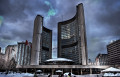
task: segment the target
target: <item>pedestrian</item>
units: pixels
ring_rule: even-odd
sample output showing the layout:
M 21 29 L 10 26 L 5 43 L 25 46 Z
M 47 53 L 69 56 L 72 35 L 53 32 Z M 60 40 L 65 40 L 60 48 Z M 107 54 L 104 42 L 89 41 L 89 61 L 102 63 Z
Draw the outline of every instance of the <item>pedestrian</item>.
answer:
M 34 77 L 38 77 L 36 73 L 35 72 Z
M 69 72 L 68 77 L 71 77 L 71 73 L 70 74 Z

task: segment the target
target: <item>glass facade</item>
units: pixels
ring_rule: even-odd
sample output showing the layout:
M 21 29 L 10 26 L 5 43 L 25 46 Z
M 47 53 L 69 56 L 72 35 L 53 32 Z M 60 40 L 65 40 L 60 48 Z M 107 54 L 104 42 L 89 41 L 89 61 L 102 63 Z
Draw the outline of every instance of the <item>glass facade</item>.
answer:
M 83 4 L 79 4 L 77 7 L 77 11 L 75 16 L 72 18 L 66 21 L 59 22 L 58 25 L 58 57 L 61 58 L 65 58 L 73 60 L 75 64 L 86 65 L 87 65 L 87 51 L 86 47 L 87 49 L 86 40 L 85 25 L 84 19 Z
M 76 25 L 76 21 L 74 20 L 73 22 L 65 25 L 61 25 L 61 39 L 63 39 L 63 40 L 65 39 L 69 39 L 69 41 L 66 40 L 63 42 L 66 42 L 68 45 L 68 43 L 72 43 L 77 41 L 76 36 L 76 26 L 73 25 Z
M 72 18 L 74 19 L 71 19 L 72 22 L 61 25 L 60 26 L 61 30 L 60 28 L 61 32 L 60 30 L 61 38 L 61 46 L 60 44 L 61 48 L 61 53 L 60 53 L 62 58 L 65 58 L 73 60 L 75 63 L 75 64 L 79 64 L 79 57 L 80 59 L 78 52 L 79 54 L 78 47 L 79 47 L 78 44 L 78 32 L 77 34 L 78 29 L 77 31 L 78 27 L 76 19 Z
M 42 46 L 49 48 L 51 45 L 51 41 L 50 43 L 51 39 L 51 33 L 49 32 L 43 31 L 42 34 Z
M 41 57 L 41 62 L 43 65 L 45 61 L 51 58 L 52 58 L 52 30 L 48 29 L 44 27 L 43 26 L 42 35 L 42 42 L 41 40 L 42 44 Z

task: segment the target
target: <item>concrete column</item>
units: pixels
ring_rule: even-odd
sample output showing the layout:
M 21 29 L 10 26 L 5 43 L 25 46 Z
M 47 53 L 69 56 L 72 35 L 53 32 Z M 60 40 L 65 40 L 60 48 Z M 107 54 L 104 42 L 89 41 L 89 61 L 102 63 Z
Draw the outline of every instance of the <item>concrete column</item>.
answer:
M 27 70 L 26 68 L 26 72 L 27 74 Z
M 90 68 L 90 74 L 92 74 L 92 68 Z
M 54 70 L 56 69 L 52 69 L 52 75 L 54 75 Z
M 80 71 L 82 76 L 82 73 L 83 75 L 82 69 Z
M 36 73 L 36 67 L 34 70 L 34 73 Z
M 72 70 L 71 68 L 71 72 L 72 74 Z
M 42 72 L 44 73 L 44 69 L 45 70 L 44 68 Z
M 37 15 L 34 22 L 34 29 L 33 34 L 32 45 L 31 58 L 31 65 L 39 65 L 39 61 L 41 64 L 41 57 L 38 56 L 41 56 L 40 51 L 41 47 L 40 49 L 41 45 L 41 42 L 40 44 L 42 30 L 43 22 L 43 17 L 39 15 Z
M 62 74 L 64 74 L 64 70 L 62 68 Z
M 79 72 L 80 72 L 78 68 L 78 74 L 79 76 Z

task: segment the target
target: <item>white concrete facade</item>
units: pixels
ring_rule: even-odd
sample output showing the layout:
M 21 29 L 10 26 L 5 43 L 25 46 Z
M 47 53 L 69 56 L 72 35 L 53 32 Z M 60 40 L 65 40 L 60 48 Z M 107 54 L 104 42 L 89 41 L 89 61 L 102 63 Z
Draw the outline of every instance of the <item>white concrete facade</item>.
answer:
M 42 30 L 43 22 L 43 17 L 39 15 L 37 15 L 34 22 L 34 26 L 33 35 L 32 46 L 31 57 L 31 61 L 30 65 L 39 65 L 39 64 L 41 61 L 40 57 L 39 59 L 40 53 L 40 46 L 41 44 L 40 43 Z

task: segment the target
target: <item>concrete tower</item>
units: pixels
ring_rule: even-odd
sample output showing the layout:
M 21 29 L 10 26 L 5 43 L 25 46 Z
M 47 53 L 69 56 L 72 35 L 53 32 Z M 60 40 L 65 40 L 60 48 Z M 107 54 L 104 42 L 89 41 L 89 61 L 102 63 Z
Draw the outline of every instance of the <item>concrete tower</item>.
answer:
M 77 13 L 78 17 L 78 25 L 80 29 L 79 31 L 79 35 L 81 40 L 80 41 L 78 40 L 80 44 L 81 41 L 81 48 L 80 48 L 82 52 L 82 65 L 87 65 L 87 61 L 88 57 L 87 53 L 87 49 L 86 36 L 85 23 L 84 13 L 83 4 L 82 3 L 77 6 L 77 10 L 78 14 Z
M 41 64 L 41 60 L 39 56 L 40 56 L 40 52 L 41 48 L 40 50 L 41 46 L 41 42 L 40 44 L 41 38 L 42 29 L 43 23 L 43 17 L 39 15 L 37 15 L 35 19 L 34 24 L 33 36 L 32 45 L 31 58 L 31 63 L 29 64 L 34 65 L 39 65 L 40 62 Z

